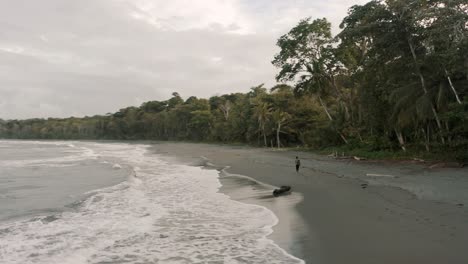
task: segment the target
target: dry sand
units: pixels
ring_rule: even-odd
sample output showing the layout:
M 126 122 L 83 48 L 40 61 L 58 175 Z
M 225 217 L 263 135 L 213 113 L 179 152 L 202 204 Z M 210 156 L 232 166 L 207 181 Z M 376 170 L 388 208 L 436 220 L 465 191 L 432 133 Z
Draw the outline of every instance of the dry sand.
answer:
M 463 203 L 467 198 L 462 194 L 439 193 L 433 197 L 449 197 L 444 200 L 419 199 L 416 195 L 401 188 L 406 188 L 405 182 L 398 179 L 411 180 L 432 173 L 419 166 L 398 167 L 386 164 L 371 164 L 341 161 L 317 155 L 292 151 L 277 151 L 246 147 L 237 147 L 217 145 L 181 143 L 156 143 L 154 149 L 158 153 L 193 164 L 205 165 L 201 156 L 214 165 L 222 167 L 228 166 L 227 175 L 220 174 L 223 186 L 221 190 L 237 200 L 266 206 L 278 216 L 279 221 L 271 238 L 284 249 L 309 263 L 338 264 L 391 264 L 443 263 L 468 264 L 468 204 Z M 465 187 L 468 169 L 437 171 L 439 175 L 451 174 L 453 179 L 460 181 L 460 188 Z M 270 196 L 273 186 L 290 185 L 294 191 L 292 195 L 275 198 Z M 294 171 L 294 159 L 296 155 L 300 156 L 303 166 L 299 174 Z M 387 185 L 373 185 L 373 179 L 385 174 Z M 266 185 L 244 178 L 229 177 L 230 173 L 248 176 Z M 367 188 L 361 188 L 364 182 L 370 183 Z M 429 192 L 425 191 L 419 197 L 424 197 Z M 395 182 L 400 188 L 391 187 Z M 417 185 L 408 187 L 416 190 Z M 425 184 L 430 187 L 431 181 Z

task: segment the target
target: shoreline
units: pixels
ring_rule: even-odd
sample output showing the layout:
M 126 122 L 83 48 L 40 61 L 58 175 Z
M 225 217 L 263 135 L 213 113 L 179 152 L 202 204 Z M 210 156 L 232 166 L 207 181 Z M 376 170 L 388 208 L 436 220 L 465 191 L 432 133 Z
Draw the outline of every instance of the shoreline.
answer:
M 296 208 L 299 203 L 303 201 L 303 196 L 298 193 L 292 193 L 282 197 L 278 200 L 272 194 L 272 190 L 277 187 L 257 180 L 249 176 L 228 172 L 230 166 L 223 166 L 219 164 L 213 164 L 210 159 L 202 155 L 199 156 L 173 155 L 163 157 L 163 158 L 180 162 L 190 166 L 200 167 L 210 170 L 216 170 L 218 173 L 218 179 L 221 185 L 219 191 L 233 200 L 239 202 L 263 207 L 272 212 L 276 219 L 276 223 L 272 225 L 272 233 L 266 237 L 271 240 L 282 250 L 287 254 L 290 255 L 307 263 L 307 256 L 304 252 L 303 243 L 297 240 L 305 239 L 302 237 L 308 228 Z M 167 151 L 156 151 L 157 154 L 164 155 L 171 154 Z M 309 262 L 312 255 L 309 255 Z
M 222 147 L 239 147 L 263 150 L 269 152 L 299 152 L 324 157 L 332 157 L 333 153 L 327 154 L 332 150 L 328 151 L 317 149 L 312 149 L 304 147 L 284 147 L 280 149 L 269 147 L 264 147 L 242 143 L 228 143 L 216 142 L 176 141 L 161 141 L 150 139 L 68 139 L 41 139 L 27 138 L 23 139 L 15 138 L 0 138 L 0 140 L 7 141 L 69 141 L 92 142 L 122 143 L 135 144 L 146 144 L 150 145 L 155 144 L 183 144 L 206 145 L 212 145 Z M 358 162 L 382 164 L 411 164 L 422 165 L 432 169 L 433 168 L 464 168 L 468 166 L 468 160 L 464 161 L 458 161 L 454 159 L 432 159 L 434 158 L 424 159 L 420 158 L 421 155 L 407 156 L 390 156 L 382 158 L 362 157 L 352 154 L 359 149 L 354 149 L 349 151 L 351 155 L 339 156 L 333 157 L 337 160 L 348 160 Z M 396 154 L 398 151 L 392 153 Z M 339 149 L 338 145 L 336 148 Z
M 296 147 L 284 147 L 279 149 L 270 147 L 266 147 L 251 145 L 244 143 L 230 143 L 212 142 L 178 141 L 136 140 L 125 140 L 121 141 L 117 140 L 104 140 L 104 141 L 127 142 L 133 142 L 137 143 L 140 142 L 148 144 L 183 144 L 204 145 L 208 145 L 231 148 L 247 148 L 260 150 L 268 152 L 276 152 L 280 153 L 285 152 L 296 152 L 319 156 L 324 158 L 328 158 L 332 157 L 336 160 L 341 160 L 366 163 L 373 163 L 381 165 L 394 164 L 398 165 L 401 164 L 410 164 L 421 165 L 431 169 L 434 168 L 464 168 L 468 166 L 468 160 L 463 162 L 452 159 L 432 159 L 434 158 L 424 159 L 420 158 L 421 155 L 407 156 L 388 156 L 383 158 L 361 157 L 351 154 L 360 149 L 350 149 L 351 155 L 340 156 L 337 151 L 337 156 L 331 156 L 335 153 L 326 154 L 332 150 L 328 151 L 317 149 L 313 149 L 300 146 Z M 398 151 L 392 153 L 397 155 Z M 339 149 L 338 145 L 336 148 Z
M 272 232 L 266 238 L 271 240 L 282 250 L 287 254 L 304 261 L 301 245 L 296 240 L 300 235 L 297 231 L 292 229 L 291 226 L 302 229 L 307 227 L 295 209 L 295 206 L 302 201 L 302 196 L 296 193 L 289 195 L 279 202 L 275 201 L 271 193 L 271 186 L 265 183 L 259 182 L 254 179 L 247 176 L 232 174 L 223 169 L 219 173 L 219 180 L 221 184 L 219 191 L 234 200 L 241 203 L 254 205 L 266 208 L 275 216 L 275 223 L 271 226 Z
M 382 181 L 384 177 L 369 177 L 361 176 L 363 171 L 371 171 L 380 174 L 394 174 L 398 176 L 394 179 L 388 179 L 396 182 L 413 177 L 428 174 L 437 180 L 438 174 L 460 174 L 460 181 L 466 169 L 450 169 L 430 170 L 420 165 L 389 166 L 357 162 L 339 161 L 310 153 L 286 151 L 270 151 L 242 146 L 155 142 L 153 148 L 158 153 L 187 161 L 205 156 L 212 163 L 223 167 L 228 166 L 227 172 L 247 176 L 264 183 L 275 186 L 288 185 L 293 186 L 293 193 L 300 193 L 304 199 L 293 206 L 304 223 L 303 227 L 297 228 L 297 234 L 302 233 L 302 237 L 295 237 L 292 242 L 295 251 L 284 249 L 309 263 L 370 263 L 467 263 L 468 253 L 464 248 L 468 241 L 468 211 L 466 205 L 458 206 L 456 202 L 422 200 L 407 190 L 393 186 L 374 184 L 374 181 Z M 293 172 L 291 156 L 300 156 L 303 161 L 303 167 L 300 174 Z M 292 215 L 286 212 L 279 215 L 275 212 L 280 222 L 288 223 Z M 288 242 L 272 237 L 279 246 Z M 363 182 L 369 182 L 369 186 L 365 188 L 360 187 Z M 295 229 L 293 220 L 288 228 Z M 283 201 L 282 196 L 273 201 Z M 352 178 L 348 175 L 359 175 Z M 253 197 L 257 202 L 261 199 Z

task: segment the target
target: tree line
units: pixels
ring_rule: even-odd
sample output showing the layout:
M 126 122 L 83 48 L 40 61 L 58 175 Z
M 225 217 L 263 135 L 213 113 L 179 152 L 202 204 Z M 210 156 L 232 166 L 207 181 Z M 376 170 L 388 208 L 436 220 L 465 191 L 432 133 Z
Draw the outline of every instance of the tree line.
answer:
M 138 107 L 128 107 L 111 114 L 83 118 L 10 120 L 0 122 L 0 137 L 7 138 L 64 139 L 140 139 L 201 141 L 250 144 L 269 147 L 301 146 L 316 148 L 339 146 L 349 149 L 358 148 L 374 151 L 415 151 L 457 153 L 459 159 L 468 160 L 468 13 L 468 5 L 465 0 L 375 0 L 363 5 L 352 6 L 340 25 L 341 31 L 334 37 L 331 32 L 331 24 L 324 18 L 317 19 L 307 18 L 302 20 L 276 42 L 281 51 L 271 61 L 278 69 L 277 80 L 279 84 L 268 89 L 262 85 L 251 88 L 248 92 L 227 94 L 204 99 L 192 96 L 184 100 L 177 92 L 168 100 L 147 102 Z

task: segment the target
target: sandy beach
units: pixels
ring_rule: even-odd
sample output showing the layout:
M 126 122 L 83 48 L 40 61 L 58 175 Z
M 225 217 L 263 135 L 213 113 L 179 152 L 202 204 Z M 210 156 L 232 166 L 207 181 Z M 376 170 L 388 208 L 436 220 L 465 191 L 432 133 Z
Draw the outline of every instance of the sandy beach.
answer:
M 253 148 L 203 144 L 177 143 L 155 143 L 153 151 L 193 165 L 208 165 L 220 169 L 227 167 L 219 176 L 223 185 L 221 191 L 242 202 L 258 204 L 267 207 L 277 215 L 279 222 L 270 238 L 290 253 L 310 263 L 338 264 L 343 263 L 414 263 L 468 263 L 468 210 L 466 193 L 468 169 L 447 169 L 431 170 L 421 165 L 377 163 L 335 160 L 331 158 L 308 153 Z M 294 192 L 288 196 L 273 198 L 271 194 L 272 189 L 282 185 L 291 185 Z M 303 164 L 300 173 L 294 171 L 294 157 L 299 156 Z M 251 178 L 236 177 L 232 175 L 243 175 Z

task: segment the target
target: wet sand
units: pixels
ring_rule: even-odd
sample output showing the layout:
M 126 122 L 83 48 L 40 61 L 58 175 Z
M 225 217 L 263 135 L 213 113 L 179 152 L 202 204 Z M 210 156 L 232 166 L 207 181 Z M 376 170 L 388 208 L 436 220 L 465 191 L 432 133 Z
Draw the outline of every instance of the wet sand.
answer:
M 222 185 L 220 191 L 228 195 L 233 199 L 248 204 L 254 204 L 266 207 L 272 211 L 277 216 L 279 221 L 273 228 L 273 232 L 269 237 L 278 245 L 289 253 L 297 257 L 304 256 L 302 244 L 296 241 L 304 239 L 308 236 L 307 226 L 302 217 L 294 207 L 304 199 L 300 193 L 291 193 L 278 199 L 273 196 L 271 190 L 276 187 L 262 183 L 250 178 L 228 173 L 223 171 L 220 175 L 220 181 Z
M 464 189 L 468 175 L 468 169 L 429 171 L 423 167 L 410 165 L 401 167 L 385 164 L 372 164 L 343 161 L 337 161 L 327 157 L 292 151 L 277 151 L 254 148 L 203 144 L 177 143 L 156 143 L 154 148 L 157 153 L 173 157 L 194 165 L 202 165 L 229 166 L 225 175 L 221 173 L 222 191 L 239 201 L 266 206 L 278 216 L 279 222 L 270 238 L 290 253 L 311 263 L 339 264 L 344 263 L 368 264 L 403 263 L 468 263 L 468 204 L 465 204 L 466 198 L 457 188 Z M 437 179 L 450 173 L 450 180 L 456 182 L 448 189 L 442 189 L 444 182 L 440 183 L 442 191 L 436 192 L 431 189 L 431 181 L 425 179 Z M 293 187 L 293 195 L 274 198 L 270 196 L 273 186 L 289 185 Z M 294 171 L 294 159 L 296 155 L 300 156 L 303 166 L 299 174 Z M 266 184 L 259 184 L 252 180 L 229 176 L 232 174 L 244 175 Z M 418 189 L 421 181 L 425 187 Z M 419 179 L 413 184 L 412 179 Z M 450 194 L 450 188 L 455 190 Z M 365 182 L 368 186 L 363 188 Z

